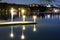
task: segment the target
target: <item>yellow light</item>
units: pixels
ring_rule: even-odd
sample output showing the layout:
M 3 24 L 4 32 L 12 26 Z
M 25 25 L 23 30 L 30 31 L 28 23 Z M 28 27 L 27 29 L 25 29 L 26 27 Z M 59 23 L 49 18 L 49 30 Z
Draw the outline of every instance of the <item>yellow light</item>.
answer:
M 10 11 L 12 14 L 14 10 L 13 9 L 12 7 Z
M 36 26 L 35 24 L 33 30 L 35 33 L 37 31 Z
M 26 38 L 25 37 L 22 33 L 21 38 L 22 40 Z
M 11 15 L 16 15 L 16 12 L 13 11 L 17 11 L 13 8 L 11 8 L 10 13 L 11 11 Z
M 24 18 L 27 16 L 23 15 L 23 19 Z
M 23 26 L 23 30 L 25 30 L 26 29 L 24 24 Z
M 14 36 L 13 32 L 12 34 L 11 32 L 10 37 L 13 38 Z
M 36 28 L 34 28 L 33 30 L 35 33 L 36 29 Z
M 23 13 L 25 13 L 25 10 L 23 9 L 20 11 Z
M 33 17 L 33 19 L 36 19 L 37 18 L 35 14 Z
M 33 17 L 35 23 L 36 21 L 37 16 L 35 15 Z
M 23 15 L 22 14 L 23 18 L 23 21 L 25 21 L 25 17 L 27 16 Z

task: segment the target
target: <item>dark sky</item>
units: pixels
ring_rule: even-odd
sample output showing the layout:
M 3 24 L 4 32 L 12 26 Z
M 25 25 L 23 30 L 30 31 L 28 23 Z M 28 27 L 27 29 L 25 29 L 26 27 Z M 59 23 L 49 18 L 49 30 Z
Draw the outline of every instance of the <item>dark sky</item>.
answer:
M 35 3 L 39 4 L 40 2 L 40 0 L 2 0 L 2 2 L 14 3 L 21 4 L 30 4 Z M 53 4 L 60 4 L 60 0 L 56 0 Z

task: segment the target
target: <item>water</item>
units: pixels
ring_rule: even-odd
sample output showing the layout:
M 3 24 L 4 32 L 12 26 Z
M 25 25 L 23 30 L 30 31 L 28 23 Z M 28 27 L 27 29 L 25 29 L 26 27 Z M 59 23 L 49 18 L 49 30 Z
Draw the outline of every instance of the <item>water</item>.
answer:
M 36 20 L 37 21 L 37 24 L 36 25 L 35 24 L 34 25 L 15 25 L 15 26 L 0 26 L 0 40 L 23 40 L 21 39 L 21 35 L 24 35 L 25 39 L 24 40 L 60 40 L 60 16 L 58 15 L 51 16 L 51 15 L 46 15 L 46 16 L 44 16 L 44 18 L 41 17 L 39 17 Z M 12 38 L 10 37 L 10 34 L 11 34 L 11 30 L 13 30 L 13 32 L 12 32 L 14 34 L 14 37 Z M 29 17 L 27 17 L 26 20 L 33 21 L 33 19 Z M 17 20 L 22 20 L 22 18 L 19 19 L 19 18 L 15 18 L 14 21 L 17 21 Z M 35 28 L 35 31 L 32 30 Z M 25 27 L 24 29 L 23 26 Z M 11 27 L 13 28 L 11 29 Z M 15 19 L 16 19 L 16 20 Z M 26 29 L 25 29 L 26 28 Z

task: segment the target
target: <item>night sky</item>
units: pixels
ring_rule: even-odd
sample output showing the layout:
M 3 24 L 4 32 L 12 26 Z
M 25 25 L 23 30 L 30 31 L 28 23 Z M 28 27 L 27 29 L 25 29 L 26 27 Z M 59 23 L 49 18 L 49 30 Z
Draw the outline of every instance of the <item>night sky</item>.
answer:
M 30 4 L 35 3 L 36 4 L 40 4 L 40 0 L 2 0 L 2 2 L 14 3 L 19 4 Z M 53 3 L 51 4 L 56 4 L 60 5 L 60 0 L 57 0 Z

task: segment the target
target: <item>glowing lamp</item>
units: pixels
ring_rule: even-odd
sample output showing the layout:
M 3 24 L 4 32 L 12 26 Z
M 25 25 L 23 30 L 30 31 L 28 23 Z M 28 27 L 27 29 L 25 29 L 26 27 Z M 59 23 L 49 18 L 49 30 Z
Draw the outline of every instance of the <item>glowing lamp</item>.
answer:
M 12 34 L 11 32 L 10 37 L 13 38 L 14 36 L 13 32 Z
M 35 26 L 33 29 L 34 33 L 36 30 Z
M 34 21 L 35 22 L 36 22 L 36 18 L 38 18 L 34 15 L 33 17 Z
M 21 10 L 22 14 L 25 13 L 25 10 L 23 9 Z
M 50 15 L 47 15 L 48 18 L 50 18 Z
M 54 12 L 58 13 L 56 12 L 60 11 L 58 9 L 54 9 Z
M 35 24 L 33 30 L 35 33 L 37 31 L 36 26 Z
M 23 26 L 23 30 L 25 30 L 26 29 L 24 25 Z
M 26 38 L 25 37 L 22 33 L 21 38 L 22 40 Z

